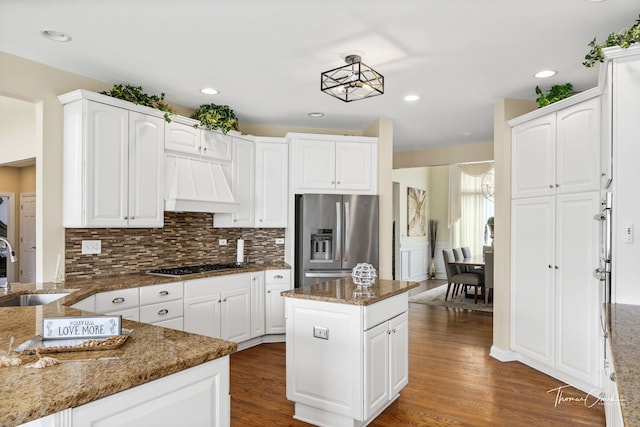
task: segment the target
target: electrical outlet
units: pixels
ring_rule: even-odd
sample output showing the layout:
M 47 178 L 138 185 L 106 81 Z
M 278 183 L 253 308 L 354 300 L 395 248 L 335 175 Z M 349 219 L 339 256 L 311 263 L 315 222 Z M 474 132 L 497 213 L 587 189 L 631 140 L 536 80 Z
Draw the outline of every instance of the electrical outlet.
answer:
M 321 339 L 328 340 L 328 328 L 325 327 L 315 326 L 313 328 L 313 336 Z
M 275 244 L 277 245 L 281 245 L 285 243 L 285 239 L 283 238 L 276 238 L 275 240 Z
M 101 240 L 82 240 L 82 254 L 100 254 L 101 252 Z
M 219 239 L 219 246 L 225 246 L 229 243 L 227 243 L 227 239 Z

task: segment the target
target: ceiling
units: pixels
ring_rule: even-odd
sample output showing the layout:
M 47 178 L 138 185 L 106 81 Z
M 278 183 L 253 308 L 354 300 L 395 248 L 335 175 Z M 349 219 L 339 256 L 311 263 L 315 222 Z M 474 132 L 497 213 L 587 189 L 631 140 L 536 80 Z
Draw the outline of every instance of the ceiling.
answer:
M 493 141 L 493 105 L 502 98 L 535 99 L 534 86 L 539 85 L 545 90 L 556 84 L 572 83 L 578 92 L 596 86 L 599 68 L 585 68 L 582 63 L 591 39 L 605 40 L 607 35 L 632 26 L 640 14 L 638 0 L 365 0 L 134 0 L 0 0 L 0 50 L 5 52 L 107 82 L 143 86 L 144 93 L 166 93 L 166 101 L 193 108 L 210 103 L 230 105 L 242 123 L 302 128 L 362 129 L 381 116 L 394 121 L 394 151 L 399 151 Z M 348 104 L 320 92 L 320 73 L 344 64 L 344 55 L 360 52 L 364 62 L 385 76 L 385 94 Z M 41 35 L 41 30 L 54 30 L 69 34 L 73 38 L 69 43 L 52 42 Z M 557 70 L 557 76 L 542 80 L 532 76 L 543 68 Z M 204 95 L 198 91 L 205 86 L 217 88 L 219 95 Z M 420 100 L 410 103 L 402 99 L 407 94 L 419 94 Z M 308 117 L 308 112 L 323 112 L 323 118 Z

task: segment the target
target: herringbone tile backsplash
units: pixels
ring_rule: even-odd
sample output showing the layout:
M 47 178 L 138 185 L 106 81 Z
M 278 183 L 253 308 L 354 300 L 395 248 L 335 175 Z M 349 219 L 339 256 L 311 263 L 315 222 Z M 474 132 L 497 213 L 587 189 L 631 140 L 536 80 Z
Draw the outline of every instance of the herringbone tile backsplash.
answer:
M 260 264 L 284 261 L 284 245 L 275 245 L 275 238 L 285 238 L 285 229 L 217 228 L 213 228 L 213 213 L 187 213 L 165 212 L 164 228 L 148 228 L 66 229 L 65 234 L 66 249 L 65 258 L 66 279 L 72 279 L 143 272 L 154 268 L 211 263 L 228 263 L 236 261 L 236 243 L 238 238 L 245 239 L 245 261 Z M 81 255 L 81 240 L 101 240 L 102 252 L 96 255 Z M 228 246 L 219 246 L 219 239 L 227 239 Z

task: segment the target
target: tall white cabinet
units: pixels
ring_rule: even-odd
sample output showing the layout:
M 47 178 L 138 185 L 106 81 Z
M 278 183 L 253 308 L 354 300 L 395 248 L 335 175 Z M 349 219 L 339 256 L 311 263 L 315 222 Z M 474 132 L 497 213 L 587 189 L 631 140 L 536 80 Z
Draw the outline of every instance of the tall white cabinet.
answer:
M 80 90 L 59 96 L 64 106 L 63 226 L 68 227 L 162 227 L 164 216 L 162 177 L 164 130 L 164 119 L 151 109 L 145 109 L 146 113 L 123 108 L 111 97 Z
M 512 139 L 511 289 L 511 345 L 521 361 L 591 393 L 600 386 L 599 374 L 601 347 L 598 328 L 599 310 L 598 294 L 600 283 L 593 273 L 598 264 L 599 224 L 594 217 L 600 210 L 600 119 L 600 98 L 596 96 L 547 114 L 538 111 L 513 120 Z

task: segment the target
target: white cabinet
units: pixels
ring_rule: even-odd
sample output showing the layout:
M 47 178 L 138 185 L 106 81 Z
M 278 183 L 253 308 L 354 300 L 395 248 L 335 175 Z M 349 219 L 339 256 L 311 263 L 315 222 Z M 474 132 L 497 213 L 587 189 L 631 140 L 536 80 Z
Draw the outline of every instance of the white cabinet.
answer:
M 407 314 L 404 313 L 390 320 L 365 331 L 364 378 L 365 419 L 377 414 L 380 409 L 384 408 L 392 397 L 397 395 L 401 389 L 408 384 L 408 325 Z
M 287 134 L 291 141 L 292 154 L 291 165 L 294 176 L 294 190 L 295 194 L 308 193 L 333 193 L 376 194 L 377 188 L 377 139 L 364 137 L 346 137 L 323 135 L 297 134 Z
M 265 273 L 266 278 L 265 319 L 265 334 L 283 334 L 286 332 L 285 311 L 285 298 L 281 296 L 281 292 L 291 289 L 291 274 L 290 270 L 267 270 Z
M 532 197 L 598 190 L 600 185 L 601 166 L 600 162 L 601 146 L 601 131 L 600 98 L 596 97 L 547 115 L 518 124 L 512 128 L 512 198 Z
M 139 308 L 140 322 L 147 323 L 179 330 L 183 330 L 183 282 L 176 282 L 171 283 L 139 287 L 140 306 Z
M 185 281 L 184 300 L 184 330 L 190 332 L 237 342 L 247 341 L 251 336 L 251 273 L 243 273 Z
M 91 312 L 95 312 L 95 295 L 92 295 L 84 299 L 73 304 L 71 307 L 79 310 Z
M 125 319 L 139 321 L 139 295 L 138 288 L 130 288 L 128 289 L 122 289 L 111 291 L 102 292 L 95 295 L 95 311 L 98 313 L 114 315 L 121 315 Z
M 236 213 L 214 215 L 214 227 L 240 227 L 283 228 L 287 227 L 288 195 L 288 145 L 280 138 L 269 138 L 259 137 L 254 141 L 234 136 L 233 141 L 233 156 L 231 184 L 234 200 L 241 205 Z
M 593 217 L 599 210 L 599 191 L 581 193 L 512 200 L 511 268 L 512 298 L 512 348 L 523 357 L 522 361 L 568 382 L 579 388 L 588 392 L 599 386 L 600 346 L 598 335 L 598 282 L 593 273 L 594 267 L 598 265 L 598 246 L 599 226 Z
M 195 156 L 205 159 L 226 162 L 231 160 L 232 137 L 216 131 L 212 131 L 196 127 L 199 122 L 194 120 L 184 124 L 174 120 L 169 123 L 165 123 L 165 131 L 164 148 L 167 151 Z
M 162 227 L 164 210 L 162 185 L 164 124 L 161 118 L 85 99 L 79 95 L 65 100 L 64 115 L 63 223 L 65 227 L 83 228 L 88 227 Z
M 261 271 L 251 273 L 251 339 L 265 334 L 265 273 Z

